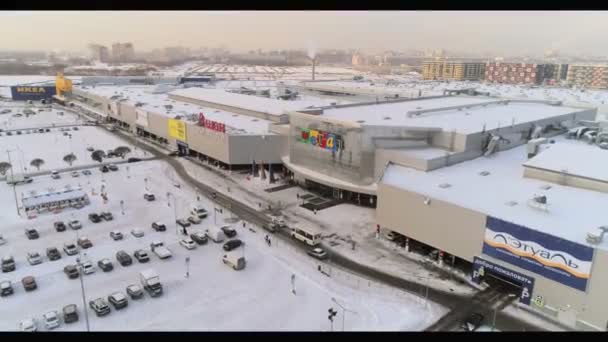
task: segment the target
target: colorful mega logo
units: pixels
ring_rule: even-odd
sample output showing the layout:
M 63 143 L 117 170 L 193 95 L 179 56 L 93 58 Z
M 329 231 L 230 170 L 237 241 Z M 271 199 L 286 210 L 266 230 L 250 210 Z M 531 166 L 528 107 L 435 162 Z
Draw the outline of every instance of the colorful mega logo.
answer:
M 309 129 L 304 129 L 300 128 L 298 138 L 297 136 L 298 141 L 329 150 L 334 151 L 345 150 L 345 145 L 341 135 L 330 133 L 324 131 Z
M 16 87 L 16 91 L 19 93 L 46 93 L 46 91 L 44 87 Z
M 582 245 L 492 217 L 488 216 L 484 240 L 483 253 L 511 263 L 518 266 L 580 290 L 585 291 L 592 267 L 593 249 L 589 247 Z

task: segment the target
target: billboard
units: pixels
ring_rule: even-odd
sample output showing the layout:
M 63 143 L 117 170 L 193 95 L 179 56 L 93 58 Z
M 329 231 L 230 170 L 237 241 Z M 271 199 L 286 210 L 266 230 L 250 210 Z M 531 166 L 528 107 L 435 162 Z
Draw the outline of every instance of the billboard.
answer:
M 472 280 L 479 284 L 487 272 L 493 273 L 514 281 L 519 284 L 521 284 L 522 290 L 520 294 L 520 301 L 522 304 L 529 305 L 534 286 L 534 279 L 523 274 L 514 271 L 502 266 L 483 259 L 478 257 L 474 257 Z
M 223 133 L 225 133 L 225 124 L 215 121 L 207 119 L 205 117 L 203 113 L 199 113 L 199 118 L 198 122 L 199 126 L 218 132 Z
M 487 216 L 486 227 L 482 253 L 504 261 L 581 291 L 586 291 L 587 283 L 591 273 L 593 254 L 593 248 L 537 231 L 496 218 Z
M 12 86 L 11 91 L 12 99 L 16 101 L 26 101 L 28 100 L 37 101 L 45 99 L 51 99 L 56 93 L 56 88 L 53 84 L 52 86 Z
M 144 127 L 148 127 L 148 113 L 144 110 L 137 109 L 135 110 L 136 114 L 136 124 L 141 126 Z
M 185 142 L 186 140 L 186 125 L 184 121 L 173 119 L 168 119 L 168 133 L 169 137 Z
M 331 151 L 337 151 L 345 149 L 345 145 L 341 135 L 331 133 L 319 130 L 298 128 L 299 132 L 297 139 L 300 142 L 312 145 L 324 149 Z

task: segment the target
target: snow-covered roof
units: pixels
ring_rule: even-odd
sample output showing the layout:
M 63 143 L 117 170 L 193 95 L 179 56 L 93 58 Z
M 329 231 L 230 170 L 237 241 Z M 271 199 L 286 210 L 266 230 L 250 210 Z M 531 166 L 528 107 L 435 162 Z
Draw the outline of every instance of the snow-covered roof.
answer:
M 296 111 L 314 107 L 326 106 L 335 101 L 319 99 L 313 100 L 280 100 L 250 95 L 246 95 L 229 92 L 222 89 L 188 88 L 173 91 L 169 94 L 189 98 L 193 100 L 203 101 L 228 106 L 235 107 L 267 114 L 275 116 L 280 116 L 286 114 L 290 111 Z
M 108 98 L 115 96 L 117 101 L 121 99 L 128 99 L 125 102 L 131 105 L 140 104 L 139 109 L 165 116 L 171 118 L 178 116 L 197 115 L 202 112 L 206 119 L 216 121 L 225 124 L 227 134 L 272 134 L 269 130 L 270 121 L 227 111 L 175 100 L 169 98 L 167 93 L 153 93 L 157 86 L 151 86 L 108 86 L 80 87 L 81 90 L 100 96 Z
M 23 205 L 27 208 L 51 202 L 62 201 L 81 198 L 87 196 L 86 192 L 79 188 L 75 188 L 71 189 L 65 189 L 54 192 L 50 192 L 44 193 L 22 198 Z
M 535 179 L 523 177 L 523 163 L 527 161 L 527 151 L 525 145 L 505 151 L 499 152 L 488 158 L 483 157 L 428 172 L 419 171 L 392 163 L 387 167 L 380 183 L 425 195 L 431 198 L 451 203 L 542 232 L 582 244 L 604 249 L 608 249 L 608 240 L 598 245 L 589 245 L 586 241 L 587 232 L 596 232 L 598 227 L 608 224 L 605 212 L 608 201 L 608 193 L 601 192 L 566 186 Z M 528 201 L 539 195 L 547 195 L 548 210 L 544 211 L 528 205 Z M 555 144 L 575 145 L 582 148 L 599 149 L 580 141 L 571 141 L 559 136 Z M 483 176 L 479 174 L 483 171 L 488 171 L 489 175 Z M 449 187 L 440 187 L 439 184 L 449 184 Z M 547 191 L 543 188 L 547 185 L 551 185 Z
M 445 130 L 468 134 L 527 122 L 534 122 L 539 120 L 581 111 L 581 109 L 536 103 L 509 102 L 508 104 L 497 104 L 495 98 L 482 97 L 448 96 L 439 98 L 415 100 L 402 102 L 383 103 L 341 108 L 333 108 L 325 109 L 323 113 L 324 117 L 353 122 L 357 122 L 363 125 L 394 126 L 418 128 L 423 127 L 436 127 Z M 474 106 L 469 108 L 440 110 L 411 116 L 407 113 L 449 107 L 484 104 L 488 106 Z
M 561 143 L 548 145 L 541 153 L 524 163 L 524 166 L 529 166 L 559 173 L 562 172 L 572 175 L 608 182 L 608 150 L 601 149 L 596 146 L 590 146 L 586 145 Z

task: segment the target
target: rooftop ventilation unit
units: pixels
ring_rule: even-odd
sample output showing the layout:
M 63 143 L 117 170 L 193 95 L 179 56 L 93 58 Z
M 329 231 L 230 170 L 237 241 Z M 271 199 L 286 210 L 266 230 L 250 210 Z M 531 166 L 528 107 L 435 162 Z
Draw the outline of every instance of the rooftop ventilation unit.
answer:
M 595 232 L 588 232 L 587 234 L 586 241 L 591 244 L 598 244 L 602 242 L 604 234 L 608 231 L 608 226 L 602 226 L 597 228 L 599 229 Z
M 383 120 L 391 120 L 391 117 L 383 117 Z
M 547 139 L 545 138 L 538 138 L 536 139 L 530 140 L 527 144 L 527 154 L 528 158 L 531 158 L 535 156 L 539 153 L 540 149 L 540 145 L 547 143 Z
M 504 204 L 511 207 L 517 205 L 519 203 L 515 201 L 509 201 Z
M 499 142 L 500 142 L 501 138 L 501 137 L 496 135 L 492 135 L 490 140 L 484 152 L 484 156 L 488 156 L 491 155 L 497 151 Z
M 546 185 L 542 185 L 540 188 L 543 190 L 548 190 L 552 188 L 552 186 L 547 184 Z
M 534 195 L 532 199 L 528 200 L 528 205 L 531 207 L 539 210 L 548 211 L 548 209 L 547 196 L 543 195 Z
M 358 120 L 355 122 L 359 123 L 363 123 L 366 121 L 364 120 Z
M 446 188 L 450 188 L 451 186 L 451 184 L 447 183 L 442 183 L 438 185 L 440 186 L 439 187 L 444 189 Z
M 482 171 L 478 173 L 480 174 L 478 175 L 483 176 L 487 176 L 491 173 L 488 171 Z

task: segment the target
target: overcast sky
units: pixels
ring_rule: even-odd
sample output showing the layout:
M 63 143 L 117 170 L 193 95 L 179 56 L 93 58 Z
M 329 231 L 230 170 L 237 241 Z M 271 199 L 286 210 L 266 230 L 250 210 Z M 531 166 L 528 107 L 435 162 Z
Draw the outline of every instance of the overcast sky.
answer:
M 605 38 L 608 33 L 608 12 L 541 12 L 465 12 L 396 12 L 385 11 L 363 12 L 282 12 L 278 11 L 264 12 L 175 12 L 108 12 L 0 12 L 0 49 L 85 50 L 88 43 L 94 42 L 108 45 L 117 41 L 134 43 L 136 51 L 166 46 L 215 47 L 222 45 L 231 49 L 243 50 L 259 48 L 266 49 L 305 48 L 312 46 L 319 49 L 330 48 L 387 49 L 393 50 L 435 48 L 476 52 L 491 51 L 508 54 L 541 54 L 545 49 L 554 48 L 564 53 L 608 54 Z

